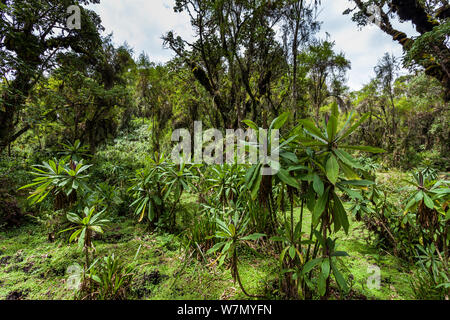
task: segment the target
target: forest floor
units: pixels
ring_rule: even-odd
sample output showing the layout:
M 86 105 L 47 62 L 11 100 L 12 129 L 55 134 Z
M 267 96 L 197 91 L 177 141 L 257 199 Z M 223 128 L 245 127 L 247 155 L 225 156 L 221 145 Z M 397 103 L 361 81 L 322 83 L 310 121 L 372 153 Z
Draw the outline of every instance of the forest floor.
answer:
M 138 224 L 130 218 L 118 218 L 95 243 L 97 256 L 104 256 L 111 252 L 131 262 L 140 245 L 137 274 L 134 281 L 130 298 L 137 299 L 175 300 L 180 299 L 247 299 L 238 286 L 233 282 L 230 272 L 223 267 L 210 266 L 199 258 L 188 255 L 179 237 L 172 235 L 161 235 L 147 231 L 144 224 Z M 69 245 L 64 238 L 50 244 L 44 228 L 38 224 L 29 223 L 19 228 L 0 233 L 0 299 L 73 299 L 74 291 L 68 288 L 66 284 L 68 277 L 67 268 L 75 263 L 82 265 L 85 257 L 75 244 Z M 366 242 L 368 234 L 363 225 L 353 221 L 349 233 L 345 235 L 342 231 L 338 233 L 338 249 L 348 252 L 349 257 L 343 257 L 344 273 L 353 277 L 353 289 L 347 299 L 413 299 L 408 279 L 411 278 L 412 267 L 401 260 L 387 253 L 383 253 Z M 277 275 L 278 263 L 275 257 L 270 258 L 255 250 L 243 247 L 241 250 L 240 271 L 245 288 L 252 293 L 259 293 L 273 294 L 278 287 Z M 369 267 L 375 265 L 381 269 L 381 287 L 369 289 L 367 285 L 368 278 L 371 274 Z M 183 205 L 192 205 L 193 197 L 185 197 Z M 309 214 L 305 214 L 307 225 Z
M 195 299 L 247 299 L 238 284 L 234 283 L 230 271 L 224 266 L 218 268 L 213 262 L 212 257 L 202 257 L 187 250 L 181 234 L 175 235 L 157 233 L 149 231 L 144 223 L 137 223 L 136 218 L 128 215 L 110 217 L 112 222 L 103 234 L 95 239 L 96 256 L 101 257 L 112 253 L 128 261 L 133 259 L 139 247 L 141 247 L 137 260 L 138 267 L 129 299 L 154 299 L 158 300 Z M 67 269 L 74 264 L 84 265 L 84 254 L 75 244 L 68 245 L 68 234 L 57 235 L 56 241 L 50 243 L 45 225 L 30 218 L 19 227 L 0 232 L 0 299 L 73 299 L 76 293 L 67 286 L 69 276 Z M 342 230 L 336 234 L 338 250 L 345 251 L 350 255 L 342 258 L 344 275 L 352 277 L 352 289 L 346 299 L 414 299 L 409 280 L 416 268 L 372 245 L 372 241 L 367 241 L 369 234 L 362 223 L 352 221 L 348 236 Z M 264 294 L 270 299 L 277 299 L 279 266 L 278 257 L 270 252 L 260 252 L 268 249 L 264 246 L 246 247 L 239 248 L 240 256 L 239 270 L 243 284 L 250 294 Z M 147 146 L 150 135 L 145 122 L 137 120 L 135 130 L 118 138 L 97 155 L 101 163 L 131 163 L 139 166 L 149 151 Z M 180 203 L 177 222 L 179 226 L 189 224 L 198 211 L 197 199 L 194 195 L 185 194 Z M 11 177 L 12 183 L 24 183 L 29 177 L 29 165 L 21 162 L 14 163 L 9 160 L 10 168 L 4 168 L 5 174 Z M 377 180 L 397 186 L 402 185 L 401 179 L 405 173 L 389 171 L 377 176 Z M 369 288 L 367 282 L 371 274 L 371 266 L 377 266 L 381 272 L 381 284 L 379 288 Z M 309 230 L 310 214 L 306 212 L 304 218 L 304 230 Z M 300 210 L 295 208 L 295 217 L 300 216 Z M 18 189 L 14 185 L 10 189 Z

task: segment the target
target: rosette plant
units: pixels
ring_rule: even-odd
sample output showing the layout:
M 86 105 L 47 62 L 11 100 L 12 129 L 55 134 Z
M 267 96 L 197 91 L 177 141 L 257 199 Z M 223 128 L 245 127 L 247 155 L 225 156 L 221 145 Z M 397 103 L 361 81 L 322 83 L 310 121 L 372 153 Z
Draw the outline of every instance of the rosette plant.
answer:
M 45 162 L 41 165 L 34 165 L 32 174 L 37 176 L 32 183 L 22 187 L 18 190 L 34 187 L 35 189 L 28 198 L 31 200 L 31 204 L 37 204 L 41 202 L 51 193 L 55 198 L 55 207 L 57 210 L 64 209 L 75 203 L 77 199 L 77 194 L 79 190 L 85 191 L 89 190 L 87 183 L 87 179 L 90 176 L 85 171 L 91 167 L 91 165 L 85 165 L 83 161 L 77 162 L 70 160 L 67 163 L 65 159 L 57 161 L 56 159 Z
M 264 234 L 256 233 L 246 235 L 249 220 L 244 215 L 240 215 L 237 210 L 230 222 L 228 223 L 219 218 L 216 219 L 217 230 L 215 236 L 219 242 L 210 249 L 207 253 L 208 254 L 219 252 L 217 259 L 214 261 L 214 265 L 218 261 L 219 266 L 221 266 L 227 257 L 230 261 L 229 265 L 233 279 L 238 282 L 239 285 L 244 294 L 250 297 L 260 297 L 249 294 L 243 285 L 239 274 L 238 263 L 238 249 L 239 245 L 243 244 L 247 241 L 255 241 L 265 236 Z
M 82 216 L 76 213 L 67 213 L 67 219 L 72 223 L 76 225 L 60 232 L 62 233 L 69 231 L 76 230 L 70 235 L 69 242 L 78 241 L 79 248 L 85 250 L 86 268 L 90 265 L 89 262 L 89 250 L 95 249 L 92 240 L 93 234 L 96 233 L 103 234 L 103 229 L 110 220 L 105 219 L 101 219 L 104 213 L 104 210 L 100 212 L 96 213 L 96 208 L 94 207 L 91 208 L 88 207 L 84 208 Z
M 320 261 L 324 263 L 323 268 L 327 271 L 327 263 L 331 267 L 335 240 L 330 240 L 329 235 L 342 229 L 348 234 L 350 223 L 342 198 L 342 193 L 346 193 L 353 197 L 360 195 L 354 189 L 366 189 L 375 182 L 362 179 L 357 172 L 364 171 L 364 167 L 348 152 L 356 151 L 374 153 L 385 152 L 382 149 L 368 146 L 357 146 L 346 144 L 346 139 L 368 118 L 369 114 L 362 115 L 356 122 L 354 112 L 349 115 L 344 123 L 340 126 L 338 105 L 334 105 L 330 113 L 320 125 L 309 119 L 300 120 L 298 125 L 284 137 L 280 137 L 278 150 L 281 160 L 277 163 L 268 161 L 268 166 L 277 171 L 275 178 L 261 175 L 262 163 L 253 166 L 247 171 L 246 182 L 253 199 L 259 194 L 263 193 L 267 199 L 271 199 L 275 185 L 280 185 L 278 206 L 275 208 L 275 201 L 269 200 L 273 213 L 283 208 L 283 198 L 289 198 L 291 210 L 290 223 L 285 224 L 291 232 L 281 232 L 282 236 L 271 238 L 283 243 L 283 258 L 289 252 L 290 261 L 283 259 L 282 264 L 283 274 L 289 279 L 283 285 L 288 295 L 297 298 L 296 288 L 302 287 L 304 294 L 307 289 L 305 284 L 311 288 L 311 270 L 309 261 Z M 332 272 L 321 272 L 319 294 L 329 295 L 330 276 L 334 275 L 337 283 L 344 292 L 348 289 L 345 285 L 337 266 L 333 264 Z M 312 215 L 312 220 L 309 240 L 292 241 L 302 235 L 304 208 L 305 203 Z M 272 122 L 270 130 L 286 127 L 288 115 L 284 114 Z M 300 223 L 294 224 L 294 205 L 296 194 L 301 201 Z M 250 127 L 255 128 L 253 123 L 245 121 Z M 269 183 L 264 183 L 265 178 Z

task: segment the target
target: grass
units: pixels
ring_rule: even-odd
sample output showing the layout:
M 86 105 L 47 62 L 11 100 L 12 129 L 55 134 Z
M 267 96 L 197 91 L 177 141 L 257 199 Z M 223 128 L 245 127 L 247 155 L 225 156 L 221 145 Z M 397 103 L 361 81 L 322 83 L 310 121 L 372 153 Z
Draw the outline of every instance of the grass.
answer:
M 166 235 L 149 232 L 144 224 L 138 224 L 134 216 L 127 215 L 129 203 L 125 203 L 120 213 L 127 217 L 115 217 L 112 224 L 102 237 L 95 240 L 96 256 L 101 257 L 113 252 L 123 259 L 131 261 L 140 245 L 142 250 L 138 256 L 138 266 L 130 298 L 135 299 L 243 299 L 247 298 L 232 278 L 229 270 L 224 267 L 211 266 L 191 255 L 185 248 L 181 236 Z M 0 232 L 0 299 L 15 298 L 38 299 L 73 299 L 75 292 L 67 287 L 67 268 L 75 263 L 83 266 L 84 256 L 75 244 L 69 245 L 67 240 L 68 234 L 59 236 L 56 242 L 50 243 L 44 226 L 34 221 L 30 221 L 18 228 Z M 348 252 L 349 257 L 342 258 L 345 276 L 353 278 L 353 289 L 356 294 L 371 299 L 413 299 L 409 283 L 414 267 L 407 265 L 401 260 L 373 246 L 367 239 L 369 235 L 362 224 L 352 220 L 348 236 L 342 231 L 332 236 L 338 238 L 338 249 Z M 147 126 L 136 122 L 136 132 L 125 134 L 98 152 L 96 156 L 96 164 L 93 168 L 93 179 L 100 181 L 107 179 L 119 184 L 126 183 L 118 180 L 111 166 L 118 163 L 124 164 L 119 171 L 132 177 L 135 169 L 142 166 L 148 151 L 148 140 L 150 135 Z M 239 268 L 242 282 L 249 293 L 254 294 L 269 293 L 272 298 L 278 287 L 278 271 L 279 265 L 276 257 L 264 255 L 249 249 L 240 248 L 240 259 Z M 185 227 L 198 212 L 197 198 L 193 195 L 183 194 L 178 219 L 179 226 Z M 396 170 L 377 174 L 377 180 L 395 190 L 406 185 L 402 180 L 408 177 L 405 173 Z M 370 275 L 368 267 L 374 265 L 379 266 L 381 273 L 381 285 L 379 289 L 368 289 L 367 282 Z M 13 170 L 20 173 L 19 181 L 25 181 L 30 178 L 25 174 L 25 165 L 20 165 Z M 304 230 L 309 230 L 311 214 L 306 210 L 304 216 Z M 297 208 L 294 212 L 297 220 L 301 210 Z M 17 200 L 22 202 L 25 196 L 21 195 Z M 393 201 L 399 201 L 401 197 L 397 195 Z M 5 170 L 9 172 L 10 168 L 5 166 Z
M 112 252 L 124 259 L 131 261 L 140 245 L 142 250 L 138 256 L 138 267 L 130 298 L 135 299 L 175 300 L 180 299 L 246 299 L 238 285 L 234 283 L 229 270 L 223 267 L 209 266 L 189 254 L 179 236 L 149 233 L 144 224 L 139 224 L 131 218 L 117 218 L 103 236 L 95 241 L 96 256 L 104 256 Z M 66 237 L 59 238 L 55 243 L 48 242 L 47 235 L 43 226 L 31 222 L 19 228 L 0 233 L 0 299 L 10 298 L 21 293 L 25 299 L 73 299 L 74 291 L 67 288 L 66 283 L 68 277 L 67 268 L 74 263 L 83 264 L 84 255 L 75 244 L 69 245 Z M 366 241 L 368 234 L 361 223 L 352 222 L 348 236 L 342 230 L 335 235 L 338 239 L 339 250 L 346 251 L 350 256 L 343 258 L 346 276 L 352 275 L 354 291 L 371 299 L 413 299 L 408 280 L 413 270 L 399 259 L 387 253 L 382 253 Z M 243 284 L 250 293 L 272 292 L 277 286 L 277 273 L 278 263 L 275 257 L 267 257 L 252 250 L 241 248 L 239 268 Z M 381 271 L 381 286 L 378 290 L 367 288 L 368 267 L 372 265 L 377 265 Z M 186 196 L 182 199 L 184 206 L 192 209 L 195 205 L 193 197 Z M 304 216 L 305 230 L 309 229 L 310 215 L 307 210 Z M 294 213 L 299 217 L 299 208 Z
M 138 256 L 138 268 L 133 287 L 131 299 L 211 299 L 246 298 L 234 285 L 228 270 L 205 266 L 194 258 L 189 258 L 178 238 L 171 235 L 148 234 L 143 225 L 136 225 L 135 221 L 123 219 L 112 226 L 100 240 L 95 241 L 96 256 L 104 256 L 111 252 L 118 256 L 131 261 L 140 245 L 142 247 Z M 65 239 L 60 239 L 55 243 L 49 243 L 46 234 L 41 226 L 29 224 L 20 228 L 0 233 L 0 299 L 7 299 L 17 292 L 27 299 L 72 299 L 75 293 L 66 287 L 68 277 L 67 268 L 75 263 L 82 265 L 85 257 L 75 244 L 69 245 Z M 247 255 L 242 264 L 242 276 L 250 290 L 259 285 L 259 281 L 265 277 L 264 271 L 266 262 L 263 258 L 255 259 Z M 115 243 L 109 243 L 111 238 L 117 237 L 120 229 L 122 239 Z M 261 264 L 260 270 L 255 274 L 254 267 Z M 184 262 L 188 257 L 188 263 Z
M 365 230 L 363 225 L 359 223 L 353 222 L 348 235 L 343 234 L 343 232 L 337 233 L 340 239 L 339 244 L 339 249 L 349 253 L 349 257 L 345 258 L 345 264 L 348 269 L 347 275 L 353 275 L 354 280 L 353 288 L 370 299 L 396 300 L 413 299 L 412 291 L 409 284 L 409 280 L 412 275 L 412 269 L 410 265 L 406 265 L 402 260 L 386 252 L 380 252 L 380 249 L 370 245 L 367 241 L 368 234 Z M 372 266 L 378 267 L 380 271 L 380 288 L 369 288 L 367 283 L 371 275 L 373 275 Z
M 332 236 L 333 239 L 337 239 L 337 250 L 347 252 L 350 256 L 341 258 L 342 263 L 343 273 L 346 277 L 353 277 L 352 288 L 357 294 L 365 296 L 368 299 L 397 300 L 414 299 L 413 295 L 409 282 L 415 268 L 402 260 L 372 245 L 369 239 L 369 233 L 362 222 L 358 222 L 350 219 L 350 226 L 348 235 L 342 230 Z M 372 266 L 380 267 L 380 287 L 370 289 L 367 284 L 370 276 L 373 275 Z M 304 220 L 304 230 L 309 230 L 311 222 L 311 215 L 305 207 Z M 300 213 L 300 208 L 294 210 L 294 216 L 299 217 Z

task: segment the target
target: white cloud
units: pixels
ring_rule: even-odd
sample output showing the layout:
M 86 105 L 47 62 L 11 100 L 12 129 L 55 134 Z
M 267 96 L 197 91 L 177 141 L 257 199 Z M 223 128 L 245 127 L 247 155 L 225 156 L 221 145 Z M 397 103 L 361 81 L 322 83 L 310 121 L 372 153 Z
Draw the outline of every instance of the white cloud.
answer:
M 90 8 L 99 14 L 107 33 L 113 32 L 115 43 L 120 44 L 127 42 L 130 46 L 134 48 L 136 54 L 146 51 L 152 61 L 161 62 L 166 62 L 171 58 L 172 54 L 169 50 L 164 50 L 161 36 L 171 30 L 187 39 L 192 39 L 192 31 L 189 18 L 186 13 L 175 13 L 173 10 L 174 0 L 109 0 L 105 1 L 101 1 L 100 5 L 90 5 Z
M 325 38 L 325 32 L 330 33 L 330 40 L 335 41 L 335 50 L 344 52 L 347 59 L 351 61 L 352 68 L 348 73 L 348 84 L 351 89 L 356 90 L 361 89 L 363 85 L 369 83 L 370 79 L 375 76 L 373 69 L 377 62 L 386 52 L 394 54 L 394 56 L 399 57 L 403 55 L 402 47 L 389 36 L 382 31 L 375 25 L 369 25 L 359 30 L 355 22 L 351 21 L 351 15 L 343 15 L 342 13 L 348 8 L 353 8 L 354 4 L 347 0 L 324 0 L 322 3 L 322 10 L 318 19 L 323 21 L 321 33 L 320 34 L 321 38 Z M 409 35 L 415 33 L 411 26 L 395 21 L 393 25 L 401 30 L 406 30 Z
M 189 41 L 193 38 L 193 33 L 188 15 L 184 13 L 177 13 L 173 12 L 174 0 L 104 0 L 98 5 L 89 6 L 99 14 L 107 33 L 113 32 L 115 44 L 121 44 L 126 41 L 135 51 L 135 55 L 145 51 L 152 61 L 163 62 L 169 61 L 174 54 L 169 50 L 163 49 L 161 36 L 171 30 Z M 402 56 L 402 47 L 375 26 L 368 26 L 362 30 L 358 30 L 356 23 L 352 22 L 350 15 L 342 15 L 343 11 L 353 5 L 347 0 L 323 0 L 319 19 L 323 21 L 321 37 L 325 38 L 325 32 L 329 33 L 332 40 L 336 42 L 336 50 L 343 51 L 352 63 L 352 69 L 348 75 L 350 89 L 358 90 L 373 77 L 373 68 L 386 51 L 398 56 Z

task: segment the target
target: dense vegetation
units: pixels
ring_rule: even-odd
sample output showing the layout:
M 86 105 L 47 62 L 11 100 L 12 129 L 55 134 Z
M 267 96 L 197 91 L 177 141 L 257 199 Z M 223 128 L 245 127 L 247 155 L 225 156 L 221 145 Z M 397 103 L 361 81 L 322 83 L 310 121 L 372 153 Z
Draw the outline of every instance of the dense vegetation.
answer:
M 30 0 L 4 0 L 0 2 L 0 72 L 0 299 L 445 299 L 449 299 L 450 188 L 448 178 L 450 146 L 449 18 L 450 6 L 446 1 L 422 0 L 398 1 L 351 1 L 345 14 L 352 13 L 356 28 L 370 22 L 370 4 L 382 5 L 380 29 L 402 44 L 405 56 L 397 58 L 387 53 L 374 67 L 376 77 L 357 92 L 346 87 L 346 74 L 352 65 L 343 52 L 336 52 L 332 40 L 318 38 L 320 23 L 315 19 L 320 0 L 246 0 L 176 0 L 175 12 L 188 12 L 197 38 L 191 43 L 169 31 L 163 37 L 164 45 L 175 53 L 174 58 L 165 64 L 154 64 L 145 52 L 136 57 L 127 43 L 117 48 L 111 36 L 104 36 L 99 15 L 81 7 L 82 29 L 67 28 L 67 8 L 74 1 Z M 221 165 L 174 163 L 171 156 L 174 145 L 170 137 L 177 128 L 193 133 L 196 120 L 207 128 L 269 131 L 261 145 L 271 145 L 270 133 L 279 130 L 279 161 L 258 160 L 255 164 L 226 163 Z M 420 36 L 411 39 L 391 25 L 395 17 L 412 22 Z M 410 68 L 407 75 L 398 76 L 401 66 Z M 255 146 L 245 142 L 246 153 Z M 100 1 L 88 0 L 77 3 L 83 5 Z M 274 175 L 263 175 L 264 170 L 273 170 Z

